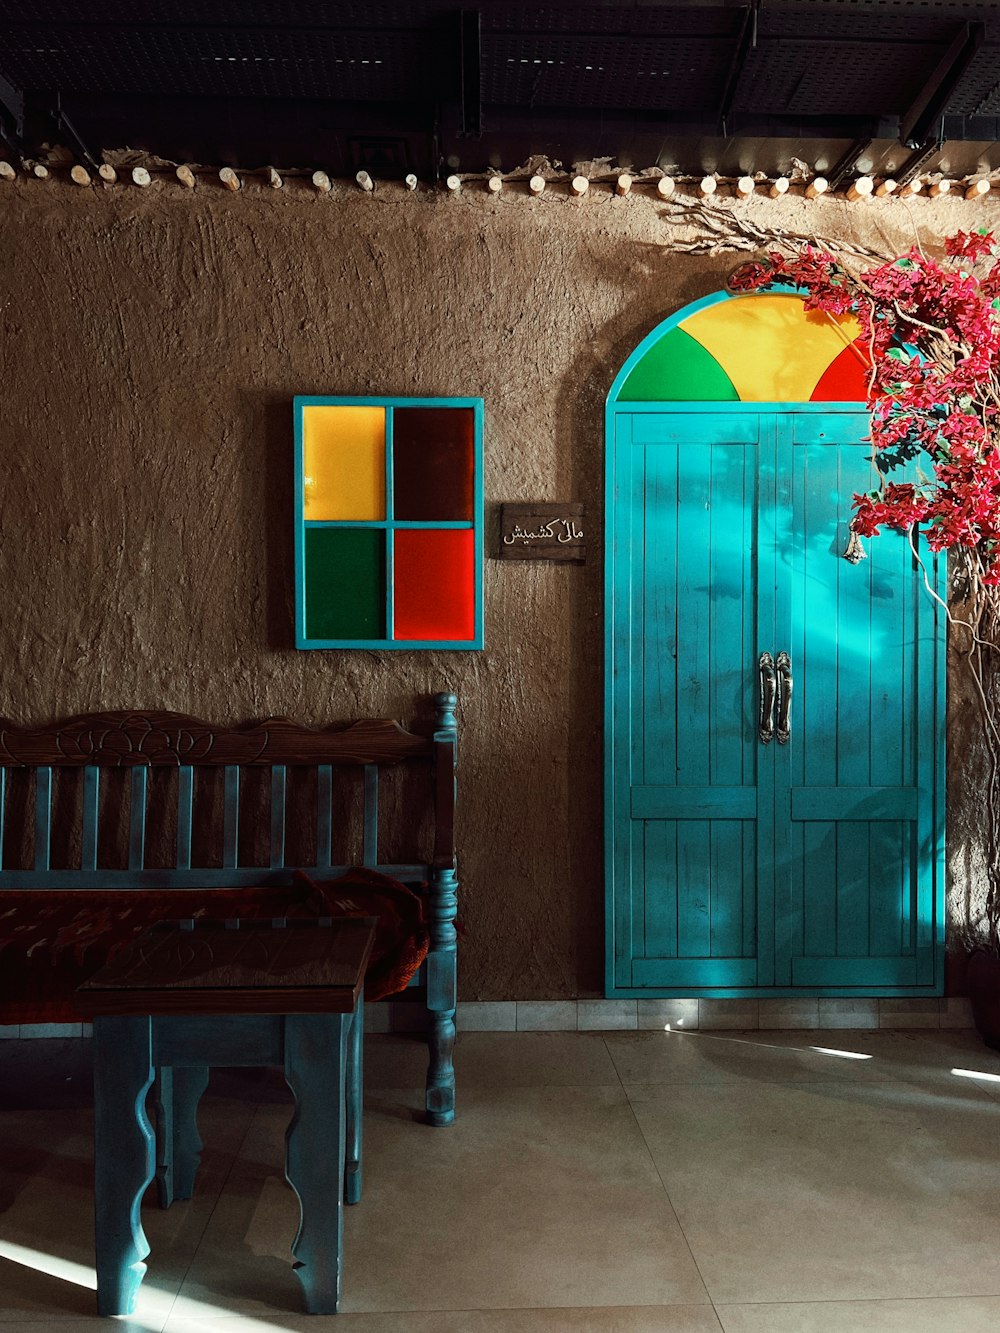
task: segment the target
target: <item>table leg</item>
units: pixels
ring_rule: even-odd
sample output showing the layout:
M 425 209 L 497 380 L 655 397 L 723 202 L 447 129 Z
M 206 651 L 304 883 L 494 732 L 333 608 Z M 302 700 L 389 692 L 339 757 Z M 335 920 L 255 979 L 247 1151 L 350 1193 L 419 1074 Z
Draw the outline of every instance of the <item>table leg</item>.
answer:
M 346 1088 L 346 1130 L 345 1185 L 344 1202 L 350 1205 L 358 1203 L 362 1197 L 363 1095 L 363 1044 L 364 1022 L 363 997 L 359 996 L 355 1012 L 352 1017 L 349 1043 Z
M 156 1154 L 156 1187 L 159 1206 L 163 1209 L 169 1208 L 174 1200 L 174 1117 L 173 1068 L 166 1066 L 156 1066 L 152 1098 L 154 1110 L 155 1146 Z
M 140 1016 L 109 1016 L 94 1018 L 96 1260 L 98 1313 L 103 1316 L 130 1314 L 134 1309 L 136 1294 L 146 1270 L 144 1259 L 150 1251 L 140 1221 L 141 1199 L 155 1172 L 154 1135 L 144 1107 L 145 1097 L 153 1079 L 151 1018 Z
M 203 1145 L 197 1126 L 197 1113 L 200 1100 L 209 1082 L 210 1068 L 203 1066 L 176 1066 L 173 1071 L 174 1095 L 174 1147 L 173 1151 L 174 1179 L 174 1196 L 179 1199 L 189 1199 L 193 1196 L 196 1173 L 200 1164 Z
M 285 1019 L 284 1050 L 285 1078 L 295 1097 L 295 1110 L 286 1135 L 286 1177 L 300 1200 L 301 1221 L 292 1247 L 296 1273 L 303 1286 L 307 1310 L 314 1314 L 335 1314 L 339 1308 L 342 1280 L 342 1235 L 346 1133 L 345 1100 L 350 1014 L 288 1015 Z

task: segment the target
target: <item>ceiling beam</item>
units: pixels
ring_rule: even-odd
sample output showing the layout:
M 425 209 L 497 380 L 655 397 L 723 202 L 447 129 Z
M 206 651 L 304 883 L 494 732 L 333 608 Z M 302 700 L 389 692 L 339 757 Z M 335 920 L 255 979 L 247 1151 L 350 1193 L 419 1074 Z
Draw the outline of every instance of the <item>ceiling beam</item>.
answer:
M 760 0 L 753 0 L 746 5 L 719 107 L 718 118 L 723 137 L 728 136 L 727 124 L 738 88 L 739 82 L 749 51 L 755 48 L 757 43 L 757 28 Z
M 481 15 L 478 9 L 463 9 L 459 14 L 460 32 L 460 89 L 461 103 L 460 136 L 479 138 L 482 133 L 482 64 L 481 41 Z
M 901 117 L 900 138 L 908 148 L 919 149 L 924 148 L 934 135 L 940 141 L 941 133 L 939 123 L 960 81 L 985 40 L 985 24 L 967 22 L 962 24 L 933 72 L 910 106 Z
M 13 123 L 11 127 L 4 126 L 4 140 L 20 143 L 24 136 L 25 101 L 23 92 L 10 81 L 0 71 L 0 119 L 8 118 Z

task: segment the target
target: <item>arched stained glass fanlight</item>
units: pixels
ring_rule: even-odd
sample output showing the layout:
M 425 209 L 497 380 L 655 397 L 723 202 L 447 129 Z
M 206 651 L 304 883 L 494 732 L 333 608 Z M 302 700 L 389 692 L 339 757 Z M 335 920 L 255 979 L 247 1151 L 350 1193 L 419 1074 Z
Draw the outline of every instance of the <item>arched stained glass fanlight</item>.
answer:
M 822 311 L 806 311 L 803 298 L 791 291 L 732 296 L 719 292 L 682 310 L 655 329 L 628 359 L 609 397 L 619 403 L 668 401 L 793 402 L 825 401 L 866 402 L 869 361 L 859 340 L 860 326 L 854 316 L 834 316 Z

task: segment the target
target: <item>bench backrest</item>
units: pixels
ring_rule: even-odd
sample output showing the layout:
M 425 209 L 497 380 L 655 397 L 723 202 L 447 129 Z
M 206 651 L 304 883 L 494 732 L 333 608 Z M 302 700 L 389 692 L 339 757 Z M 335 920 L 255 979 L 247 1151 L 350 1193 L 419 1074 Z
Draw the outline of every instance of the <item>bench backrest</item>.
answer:
M 429 879 L 432 871 L 454 867 L 456 696 L 437 694 L 433 728 L 423 735 L 385 719 L 365 719 L 338 727 L 315 729 L 281 718 L 241 727 L 219 727 L 178 713 L 146 711 L 91 714 L 36 728 L 23 728 L 0 720 L 0 888 L 188 888 L 288 882 L 296 867 L 331 876 L 359 863 L 409 881 Z M 396 815 L 403 806 L 419 830 L 420 854 L 409 860 L 380 859 L 380 776 L 402 768 L 417 775 L 392 801 Z M 53 831 L 58 831 L 61 856 L 53 854 Z M 301 857 L 305 844 L 311 853 L 306 864 Z

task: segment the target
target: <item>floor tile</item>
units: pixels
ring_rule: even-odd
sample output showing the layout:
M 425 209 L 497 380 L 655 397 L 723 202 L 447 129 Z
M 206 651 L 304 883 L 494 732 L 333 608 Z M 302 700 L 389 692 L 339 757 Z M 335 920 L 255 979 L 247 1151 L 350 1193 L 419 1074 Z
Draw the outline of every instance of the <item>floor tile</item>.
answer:
M 994 1333 L 1000 1326 L 1000 1297 L 925 1299 L 817 1303 L 767 1304 L 718 1307 L 718 1312 L 724 1333 Z
M 0 1329 L 7 1331 L 22 1323 L 34 1329 L 49 1320 L 96 1318 L 94 1260 L 92 1114 L 83 1094 L 91 1084 L 79 1089 L 70 1071 L 78 1070 L 78 1043 L 64 1049 L 65 1064 L 42 1061 L 42 1076 L 31 1080 L 32 1052 L 28 1045 L 10 1063 L 19 1073 L 20 1105 L 0 1113 Z M 149 1272 L 140 1291 L 137 1315 L 146 1333 L 160 1329 L 170 1311 L 181 1279 L 196 1251 L 255 1109 L 245 1099 L 259 1085 L 226 1071 L 222 1078 L 217 1072 L 198 1119 L 205 1147 L 195 1200 L 164 1211 L 156 1208 L 151 1189 L 142 1212 L 143 1227 L 150 1245 Z M 12 1080 L 12 1068 L 3 1068 L 4 1080 Z
M 713 1301 L 723 1303 L 852 1300 L 911 1296 L 992 1295 L 1000 1292 L 1000 1251 L 994 1241 L 1000 1229 L 1000 1105 L 977 1089 L 926 1089 L 914 1083 L 839 1081 L 806 1083 L 719 1083 L 708 1100 L 697 1086 L 627 1088 L 641 1128 Z
M 568 1086 L 572 1085 L 591 1087 L 621 1085 L 614 1064 L 608 1052 L 605 1033 L 522 1032 L 524 1033 L 465 1034 L 456 1047 L 456 1067 L 463 1088 Z
M 558 1085 L 617 1086 L 620 1082 L 601 1033 L 527 1032 L 459 1032 L 455 1048 L 456 1083 L 459 1102 L 466 1088 L 491 1086 L 508 1087 Z M 423 1041 L 397 1036 L 365 1040 L 365 1087 L 370 1090 L 389 1087 L 424 1087 L 427 1067 L 427 1047 Z
M 853 1062 L 820 1053 L 812 1046 L 816 1033 L 762 1032 L 652 1032 L 605 1034 L 606 1045 L 623 1083 L 709 1083 L 725 1081 L 795 1082 L 845 1078 L 858 1073 Z M 839 1032 L 829 1038 L 838 1047 L 853 1048 L 854 1043 L 843 1043 Z
M 647 1031 L 634 1032 L 464 1032 L 456 1045 L 460 1118 L 450 1129 L 433 1129 L 420 1122 L 427 1054 L 423 1041 L 385 1034 L 367 1038 L 365 1198 L 345 1215 L 345 1313 L 333 1319 L 307 1316 L 289 1259 L 299 1207 L 283 1176 L 284 1135 L 293 1107 L 280 1070 L 216 1070 L 199 1118 L 206 1147 L 196 1198 L 162 1213 L 148 1198 L 142 1214 L 151 1249 L 137 1320 L 115 1324 L 126 1333 L 323 1333 L 819 1333 L 982 1333 L 1000 1324 L 1000 1059 L 969 1030 Z M 94 1301 L 89 1043 L 54 1040 L 0 1043 L 0 1333 L 97 1330 Z
M 345 1313 L 581 1306 L 708 1304 L 705 1291 L 624 1095 L 618 1087 L 539 1087 L 511 1089 L 465 1088 L 459 1120 L 447 1130 L 434 1130 L 399 1115 L 407 1094 L 388 1091 L 365 1115 L 367 1169 L 363 1204 L 345 1213 Z M 263 1307 L 293 1312 L 301 1309 L 301 1298 L 287 1258 L 298 1215 L 295 1200 L 277 1178 L 286 1121 L 276 1107 L 262 1108 L 180 1293 L 176 1313 L 183 1313 L 186 1299 L 251 1313 Z
M 269 1326 L 290 1333 L 721 1333 L 721 1326 L 711 1306 L 672 1305 L 668 1306 L 612 1307 L 543 1309 L 481 1310 L 345 1314 L 327 1318 L 307 1315 L 280 1315 L 280 1324 Z M 165 1333 L 264 1333 L 260 1318 L 233 1315 L 225 1318 L 180 1313 L 167 1322 Z

